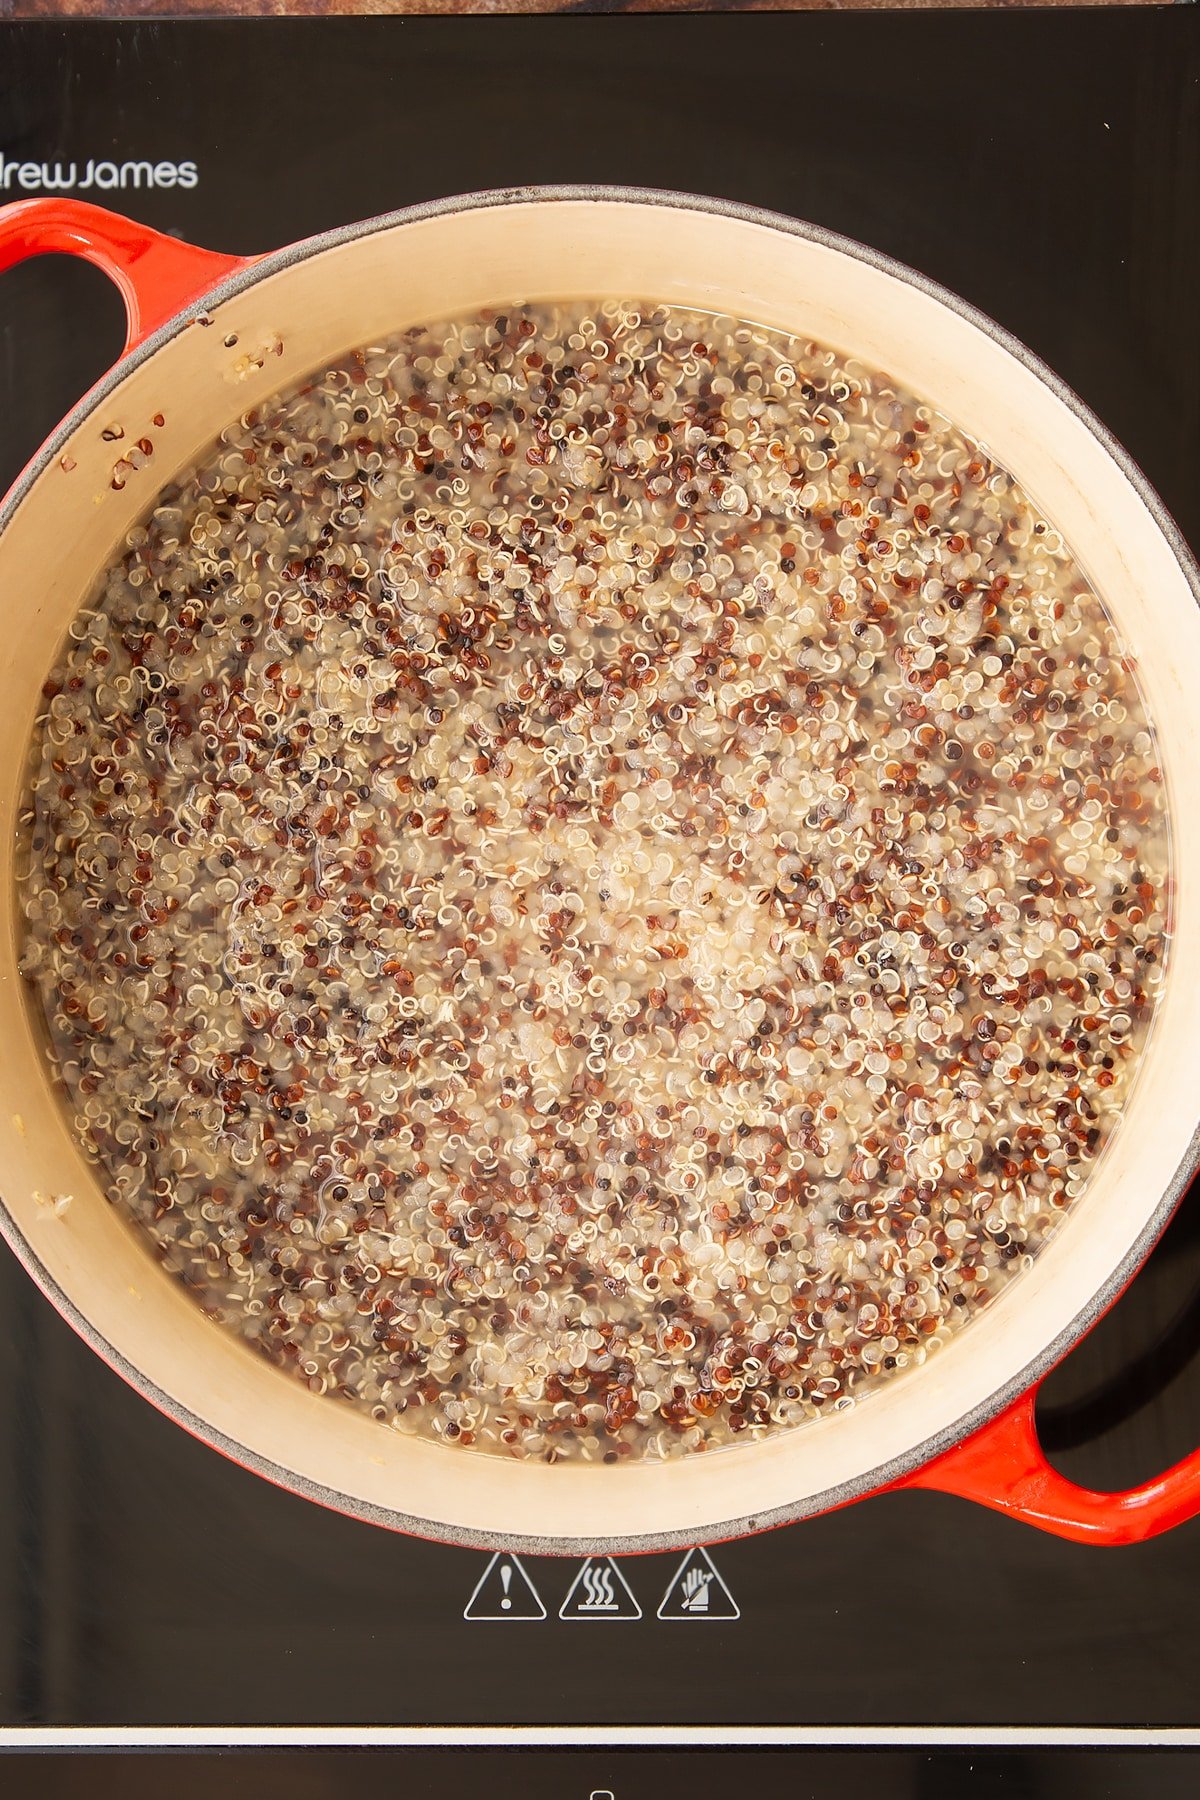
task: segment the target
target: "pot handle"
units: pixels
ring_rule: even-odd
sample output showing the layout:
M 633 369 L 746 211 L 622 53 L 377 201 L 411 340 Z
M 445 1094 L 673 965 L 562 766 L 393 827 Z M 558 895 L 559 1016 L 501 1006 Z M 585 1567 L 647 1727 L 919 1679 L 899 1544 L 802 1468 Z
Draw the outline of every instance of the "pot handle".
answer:
M 79 256 L 103 270 L 120 290 L 127 316 L 126 352 L 133 348 L 224 277 L 256 260 L 207 251 L 180 241 L 133 220 L 90 203 L 59 197 L 28 199 L 0 208 L 0 271 L 35 255 L 58 252 Z
M 936 1490 L 971 1500 L 1021 1520 L 1051 1534 L 1082 1543 L 1116 1545 L 1146 1541 L 1200 1513 L 1200 1451 L 1196 1451 L 1153 1480 L 1122 1492 L 1102 1493 L 1078 1486 L 1057 1472 L 1047 1461 L 1038 1438 L 1035 1411 L 1039 1383 L 976 1433 L 895 1485 Z

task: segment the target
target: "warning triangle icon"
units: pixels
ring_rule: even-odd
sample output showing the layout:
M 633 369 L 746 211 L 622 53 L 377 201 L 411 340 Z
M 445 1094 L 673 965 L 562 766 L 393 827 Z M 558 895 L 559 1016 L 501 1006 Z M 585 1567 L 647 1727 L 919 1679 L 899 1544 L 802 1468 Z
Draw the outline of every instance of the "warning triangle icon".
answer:
M 737 1620 L 740 1616 L 740 1611 L 729 1590 L 705 1549 L 698 1546 L 686 1555 L 668 1585 L 656 1616 L 663 1620 Z
M 594 1556 L 586 1559 L 579 1570 L 560 1608 L 559 1617 L 564 1620 L 622 1619 L 633 1620 L 642 1618 L 641 1608 L 616 1563 L 609 1556 Z
M 518 1558 L 508 1552 L 498 1552 L 493 1555 L 470 1598 L 463 1616 L 468 1621 L 531 1621 L 546 1619 L 546 1610 L 532 1582 Z

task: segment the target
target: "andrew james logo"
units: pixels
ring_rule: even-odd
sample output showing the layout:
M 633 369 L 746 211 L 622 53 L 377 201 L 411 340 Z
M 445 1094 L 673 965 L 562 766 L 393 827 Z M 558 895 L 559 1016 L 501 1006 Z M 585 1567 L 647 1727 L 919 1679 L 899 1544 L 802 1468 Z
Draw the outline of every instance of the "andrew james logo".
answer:
M 104 190 L 194 188 L 198 185 L 198 169 L 195 161 L 103 160 L 94 159 L 42 161 L 13 159 L 0 152 L 0 193 L 11 193 L 14 189 L 35 192 Z

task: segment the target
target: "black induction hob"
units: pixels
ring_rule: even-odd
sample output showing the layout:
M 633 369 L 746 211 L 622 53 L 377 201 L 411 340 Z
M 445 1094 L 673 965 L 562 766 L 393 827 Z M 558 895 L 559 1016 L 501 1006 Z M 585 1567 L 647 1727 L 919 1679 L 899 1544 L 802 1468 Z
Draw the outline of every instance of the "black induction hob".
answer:
M 532 1558 L 509 1577 L 516 1604 L 501 1613 L 486 1555 L 410 1541 L 316 1508 L 234 1467 L 155 1414 L 78 1342 L 6 1253 L 0 1256 L 0 1719 L 10 1791 L 274 1794 L 518 1795 L 640 1800 L 666 1782 L 701 1798 L 754 1782 L 767 1794 L 1172 1796 L 1194 1791 L 1200 1767 L 1186 1748 L 1148 1748 L 1144 1732 L 1200 1735 L 1200 1521 L 1138 1549 L 1091 1551 L 935 1494 L 900 1493 L 714 1552 L 711 1611 L 660 1619 L 680 1557 L 627 1558 L 620 1567 L 640 1618 L 558 1617 L 579 1564 Z M 855 236 L 934 276 L 1000 320 L 1057 369 L 1141 461 L 1193 545 L 1200 544 L 1200 17 L 1179 7 L 1079 12 L 294 21 L 0 26 L 0 153 L 14 161 L 195 163 L 196 184 L 90 194 L 206 246 L 246 253 L 431 196 L 537 181 L 612 182 L 689 189 L 778 209 Z M 1134 1287 L 1045 1387 L 1041 1424 L 1053 1460 L 1074 1479 L 1114 1488 L 1144 1479 L 1200 1443 L 1200 1192 L 1192 1194 Z M 0 276 L 0 488 L 121 346 L 117 296 L 91 268 L 55 256 Z M 176 1726 L 192 1746 L 330 1726 L 374 1749 L 183 1754 Z M 172 1740 L 171 1761 L 113 1753 L 121 1726 Z M 48 1764 L 33 1752 L 60 1740 L 110 1749 Z

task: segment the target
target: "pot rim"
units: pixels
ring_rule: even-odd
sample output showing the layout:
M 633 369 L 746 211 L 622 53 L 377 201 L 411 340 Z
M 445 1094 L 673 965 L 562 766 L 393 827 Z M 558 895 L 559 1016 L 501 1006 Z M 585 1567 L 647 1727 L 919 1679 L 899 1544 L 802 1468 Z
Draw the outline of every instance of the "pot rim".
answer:
M 1139 465 L 1073 389 L 1020 340 L 985 313 L 921 272 L 838 232 L 767 209 L 678 191 L 602 184 L 549 184 L 486 190 L 424 202 L 317 234 L 253 259 L 188 304 L 118 360 L 49 436 L 0 504 L 0 535 L 33 485 L 71 436 L 134 370 L 190 325 L 197 312 L 215 308 L 263 279 L 346 243 L 432 218 L 493 207 L 534 203 L 587 202 L 665 207 L 723 217 L 801 238 L 870 266 L 882 274 L 922 292 L 999 345 L 1066 406 L 1116 464 L 1152 517 L 1200 607 L 1200 567 L 1184 536 Z M 273 1484 L 343 1514 L 408 1534 L 467 1548 L 561 1555 L 650 1553 L 692 1547 L 698 1539 L 687 1529 L 608 1538 L 491 1533 L 433 1521 L 358 1499 L 305 1477 L 231 1438 L 165 1392 L 98 1332 L 48 1270 L 0 1197 L 0 1233 L 52 1304 L 86 1343 L 137 1392 L 189 1433 Z M 1142 1231 L 1085 1306 L 1020 1371 L 959 1419 L 864 1474 L 791 1503 L 703 1528 L 702 1542 L 720 1542 L 815 1516 L 893 1487 L 980 1429 L 1040 1381 L 1108 1310 L 1148 1257 L 1200 1166 L 1200 1118 L 1184 1155 Z

